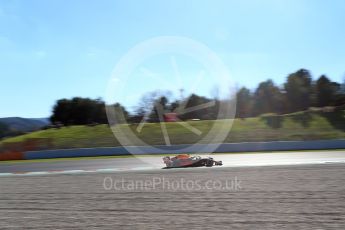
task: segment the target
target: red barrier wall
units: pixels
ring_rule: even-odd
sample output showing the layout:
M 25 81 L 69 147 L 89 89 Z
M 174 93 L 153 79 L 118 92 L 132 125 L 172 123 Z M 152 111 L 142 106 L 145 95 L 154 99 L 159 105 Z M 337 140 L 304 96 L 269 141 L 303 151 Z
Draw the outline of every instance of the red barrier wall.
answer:
M 0 161 L 11 160 L 23 160 L 24 158 L 24 154 L 23 152 L 15 151 L 8 151 L 0 153 Z

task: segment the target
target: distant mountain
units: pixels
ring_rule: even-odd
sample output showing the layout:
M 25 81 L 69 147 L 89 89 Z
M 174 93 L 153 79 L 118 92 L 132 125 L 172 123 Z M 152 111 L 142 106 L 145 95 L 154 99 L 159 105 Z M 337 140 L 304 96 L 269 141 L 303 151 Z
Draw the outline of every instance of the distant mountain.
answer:
M 47 125 L 51 123 L 49 118 L 30 118 L 30 120 L 40 121 L 45 123 Z
M 9 117 L 5 118 L 0 118 L 0 123 L 5 124 L 8 128 L 9 129 L 13 131 L 28 132 L 32 131 L 37 130 L 49 124 L 50 124 L 50 122 L 48 118 L 30 118 L 12 117 Z

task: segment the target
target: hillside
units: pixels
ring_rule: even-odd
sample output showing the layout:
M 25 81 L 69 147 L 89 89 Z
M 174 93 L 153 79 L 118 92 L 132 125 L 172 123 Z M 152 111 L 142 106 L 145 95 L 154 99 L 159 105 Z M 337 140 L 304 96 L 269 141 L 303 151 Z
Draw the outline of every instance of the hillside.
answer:
M 265 141 L 290 140 L 307 140 L 330 139 L 345 139 L 345 120 L 344 111 L 322 113 L 324 112 L 302 112 L 284 115 L 267 115 L 255 118 L 239 119 L 235 119 L 231 131 L 227 136 L 224 142 L 242 142 Z M 6 139 L 0 143 L 21 142 L 27 139 L 36 138 L 46 138 L 50 139 L 54 147 L 53 148 L 101 147 L 112 146 L 116 146 L 120 144 L 114 137 L 110 129 L 107 125 L 98 125 L 96 126 L 75 126 L 65 127 L 58 129 L 52 129 L 36 131 L 28 134 Z M 189 124 L 202 131 L 203 135 L 197 136 L 177 123 L 166 123 L 168 131 L 172 144 L 194 143 L 205 137 L 202 143 L 207 143 L 208 141 L 206 134 L 215 123 L 221 127 L 226 123 L 231 121 L 228 120 L 212 121 L 190 121 Z M 164 140 L 161 133 L 160 124 L 154 123 L 145 125 L 142 131 L 138 136 L 147 143 L 153 145 L 164 144 Z M 127 126 L 135 132 L 137 125 L 129 125 Z M 225 129 L 219 128 L 219 132 L 228 132 Z

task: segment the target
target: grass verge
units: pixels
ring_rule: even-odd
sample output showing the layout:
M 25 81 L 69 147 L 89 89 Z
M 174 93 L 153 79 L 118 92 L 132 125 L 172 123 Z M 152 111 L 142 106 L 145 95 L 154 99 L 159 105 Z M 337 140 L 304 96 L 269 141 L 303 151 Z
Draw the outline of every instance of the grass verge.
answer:
M 197 142 L 204 143 L 211 143 L 213 136 L 207 135 L 212 127 L 217 126 L 217 133 L 223 133 L 226 137 L 224 141 L 229 143 L 244 142 L 271 141 L 315 140 L 338 139 L 345 139 L 345 115 L 344 111 L 337 111 L 328 113 L 318 112 L 302 112 L 284 115 L 268 115 L 259 117 L 242 119 L 210 121 L 209 120 L 197 121 L 189 121 L 188 124 L 201 131 L 202 135 L 197 135 L 179 124 L 180 123 L 166 123 L 167 130 L 170 138 L 171 144 L 192 144 Z M 108 125 L 99 125 L 94 127 L 86 126 L 75 126 L 65 127 L 58 129 L 51 129 L 38 131 L 0 141 L 0 146 L 9 143 L 23 142 L 29 139 L 43 139 L 50 140 L 54 149 L 75 148 L 109 147 L 120 146 L 119 142 L 114 136 Z M 150 123 L 145 125 L 140 133 L 136 132 L 137 124 L 119 126 L 118 135 L 127 135 L 122 129 L 129 130 L 146 143 L 150 145 L 165 145 L 160 124 L 154 123 Z M 231 131 L 227 128 L 228 122 L 234 122 Z M 130 145 L 142 145 L 133 141 Z

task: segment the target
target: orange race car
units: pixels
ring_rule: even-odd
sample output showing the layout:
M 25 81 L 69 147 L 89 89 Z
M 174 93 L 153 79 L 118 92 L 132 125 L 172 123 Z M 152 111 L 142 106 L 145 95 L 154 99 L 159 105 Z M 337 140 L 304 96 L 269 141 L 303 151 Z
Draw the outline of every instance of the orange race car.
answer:
M 216 166 L 220 166 L 222 165 L 222 161 L 216 161 L 212 158 L 211 157 L 203 158 L 199 156 L 191 156 L 188 154 L 179 154 L 178 156 L 172 157 L 167 156 L 163 158 L 163 162 L 166 164 L 166 168 L 170 168 L 189 167 L 200 167 L 204 166 L 209 167 Z

